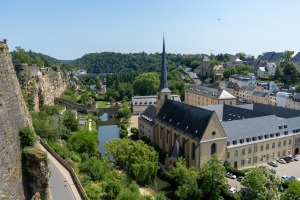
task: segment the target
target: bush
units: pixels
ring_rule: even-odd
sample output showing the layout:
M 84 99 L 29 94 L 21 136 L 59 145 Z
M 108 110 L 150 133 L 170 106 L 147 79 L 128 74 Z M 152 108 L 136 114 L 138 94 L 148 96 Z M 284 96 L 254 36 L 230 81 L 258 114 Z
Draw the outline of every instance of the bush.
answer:
M 29 147 L 33 147 L 37 140 L 37 139 L 33 130 L 28 126 L 27 126 L 23 128 L 22 128 L 19 133 L 20 137 L 21 145 L 22 148 Z
M 128 135 L 128 131 L 125 129 L 126 130 L 122 129 L 120 131 L 120 137 L 121 139 L 127 137 Z
M 138 129 L 136 127 L 132 127 L 131 129 L 131 133 L 135 134 L 133 135 L 138 135 L 139 133 Z

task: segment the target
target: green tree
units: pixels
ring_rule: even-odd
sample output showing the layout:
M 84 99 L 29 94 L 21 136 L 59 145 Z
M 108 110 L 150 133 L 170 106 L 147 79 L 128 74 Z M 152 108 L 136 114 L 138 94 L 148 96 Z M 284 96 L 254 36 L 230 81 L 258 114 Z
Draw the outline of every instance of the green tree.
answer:
M 299 200 L 300 198 L 300 182 L 298 181 L 290 181 L 288 185 L 288 187 L 285 192 L 282 196 L 282 198 L 280 199 L 287 200 Z
M 284 53 L 283 51 L 282 58 L 284 62 L 290 62 L 291 59 L 293 54 L 295 53 L 292 51 L 285 51 Z
M 96 79 L 96 87 L 99 91 L 101 89 L 102 85 L 101 81 L 99 76 L 97 76 Z
M 201 185 L 201 189 L 205 197 L 212 200 L 217 199 L 223 199 L 221 196 L 221 192 L 223 188 L 224 188 L 227 181 L 225 177 L 226 173 L 226 169 L 225 168 L 218 159 L 217 155 L 213 154 L 209 160 L 205 163 L 203 165 L 200 169 L 199 172 L 199 177 L 202 184 Z
M 297 70 L 294 64 L 290 62 L 284 62 L 280 64 L 281 68 L 283 68 L 283 72 L 286 77 L 286 84 L 290 84 L 288 83 L 294 84 L 298 82 L 298 78 L 299 79 Z
M 93 155 L 97 153 L 98 152 L 97 143 L 97 136 L 95 132 L 91 132 L 87 130 L 81 130 L 79 131 L 74 133 L 69 139 L 70 144 L 73 150 L 79 153 L 87 153 L 91 155 Z
M 128 174 L 135 180 L 142 183 L 149 184 L 153 182 L 157 172 L 159 168 L 157 163 L 158 161 L 158 155 L 156 151 L 151 147 L 145 144 L 143 141 L 139 140 L 134 143 L 128 139 L 113 139 L 105 144 L 106 149 L 107 153 L 111 153 L 114 157 L 119 165 L 123 166 L 128 170 Z
M 73 131 L 77 131 L 78 129 L 78 121 L 75 116 L 70 110 L 66 110 L 64 113 L 63 117 L 62 121 L 63 119 L 63 123 L 69 130 Z
M 157 73 L 150 72 L 148 73 L 140 74 L 140 75 L 136 77 L 133 83 L 133 86 L 134 94 L 139 95 L 151 95 L 155 94 L 159 86 L 159 77 Z
M 92 158 L 87 160 L 87 161 L 80 164 L 79 168 L 80 172 L 87 174 L 93 181 L 99 180 L 103 180 L 107 172 L 107 171 L 112 170 L 112 166 L 111 162 L 104 160 L 106 159 L 101 159 L 93 157 Z
M 295 86 L 295 92 L 296 92 L 300 93 L 300 83 L 297 83 Z
M 242 185 L 246 187 L 250 190 L 247 194 L 248 198 L 255 199 L 280 199 L 280 194 L 281 180 L 277 178 L 273 172 L 270 169 L 266 168 L 254 168 L 246 173 L 245 175 L 245 179 L 241 182 Z
M 25 127 L 21 129 L 19 134 L 20 136 L 21 146 L 22 148 L 29 147 L 33 147 L 37 140 L 37 139 L 33 130 L 28 126 Z
M 37 65 L 39 67 L 43 67 L 44 66 L 44 62 L 42 61 L 40 57 L 36 56 L 35 58 L 34 56 L 34 60 L 33 63 Z
M 176 182 L 178 186 L 178 190 L 174 194 L 179 198 L 177 199 L 186 200 L 193 199 L 198 200 L 196 199 L 201 199 L 202 195 L 202 192 L 200 188 L 199 190 L 197 179 L 198 177 L 196 172 L 194 168 L 189 168 L 186 166 L 186 162 L 183 158 L 179 158 L 176 162 L 175 167 L 173 168 L 171 173 L 167 173 L 168 177 Z
M 20 46 L 16 46 L 12 53 L 11 53 L 13 58 L 13 62 L 16 63 L 26 63 L 30 64 L 32 63 L 32 59 L 29 55 L 28 52 L 27 52 L 22 48 Z

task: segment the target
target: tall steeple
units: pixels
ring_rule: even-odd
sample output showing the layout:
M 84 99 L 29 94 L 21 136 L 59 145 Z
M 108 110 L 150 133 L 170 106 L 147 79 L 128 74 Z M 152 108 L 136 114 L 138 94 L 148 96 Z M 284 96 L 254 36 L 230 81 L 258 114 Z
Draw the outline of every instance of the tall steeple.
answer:
M 157 112 L 159 111 L 163 104 L 165 99 L 171 99 L 171 91 L 168 87 L 167 80 L 167 70 L 166 61 L 165 44 L 165 40 L 163 36 L 163 44 L 162 61 L 161 73 L 160 82 L 160 86 L 157 92 L 157 105 L 156 103 L 157 108 Z
M 163 36 L 163 45 L 162 60 L 161 76 L 160 79 L 160 86 L 159 90 L 164 90 L 162 89 L 168 88 L 167 79 L 167 73 L 166 60 L 165 45 L 165 40 Z

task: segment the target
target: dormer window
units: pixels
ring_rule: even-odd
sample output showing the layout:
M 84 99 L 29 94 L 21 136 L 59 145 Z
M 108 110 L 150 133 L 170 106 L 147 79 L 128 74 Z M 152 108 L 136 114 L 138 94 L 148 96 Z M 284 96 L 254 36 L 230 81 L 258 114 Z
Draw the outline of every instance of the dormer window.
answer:
M 262 140 L 263 138 L 262 134 L 261 136 L 260 134 L 258 137 L 258 140 Z
M 240 139 L 239 141 L 241 145 L 242 144 L 244 143 L 244 139 Z
M 264 136 L 265 139 L 269 138 L 269 136 L 270 135 L 266 134 Z
M 247 142 L 251 142 L 251 138 L 248 138 L 247 136 L 246 141 Z
M 233 140 L 232 142 L 234 146 L 235 145 L 237 144 L 237 140 Z
M 280 128 L 278 129 L 282 129 L 282 125 L 277 126 Z
M 284 135 L 288 135 L 288 131 L 284 131 Z
M 289 126 L 285 124 L 284 127 L 285 128 L 287 128 Z
M 277 132 L 276 135 L 276 137 L 280 136 L 280 132 Z
M 230 142 L 228 140 L 227 145 L 228 146 L 230 146 Z
M 274 133 L 271 133 L 270 136 L 270 138 L 273 138 L 274 137 Z
M 254 135 L 252 138 L 252 141 L 256 141 L 257 139 L 256 135 L 255 137 Z

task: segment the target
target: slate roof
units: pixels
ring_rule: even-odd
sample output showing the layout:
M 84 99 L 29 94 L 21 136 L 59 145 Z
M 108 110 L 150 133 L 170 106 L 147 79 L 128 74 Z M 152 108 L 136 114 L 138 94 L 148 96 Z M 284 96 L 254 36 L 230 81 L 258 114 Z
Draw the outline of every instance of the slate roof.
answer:
M 132 97 L 132 102 L 133 106 L 137 106 L 141 105 L 139 106 L 151 105 L 155 105 L 157 100 L 156 97 L 156 95 L 152 95 L 150 96 L 136 96 Z M 171 95 L 171 96 L 173 100 L 181 102 L 180 96 L 178 95 L 174 95 L 175 94 Z
M 252 95 L 255 96 L 262 97 L 266 97 L 267 95 L 267 93 L 255 91 Z
M 273 115 L 269 113 L 264 113 L 254 110 L 248 109 L 241 107 L 233 106 L 225 104 L 224 103 L 223 109 L 222 121 L 228 121 L 239 120 L 243 119 L 260 117 L 269 115 Z M 251 104 L 247 104 L 245 105 L 249 105 Z
M 156 116 L 156 114 L 157 108 L 155 106 L 151 105 L 149 106 L 148 106 L 144 112 L 140 115 L 139 120 L 143 120 L 147 122 L 149 123 L 147 124 L 154 125 L 154 120 Z
M 276 116 L 276 117 L 285 118 L 289 118 L 300 117 L 300 110 L 291 109 L 283 107 L 268 105 L 264 104 L 260 104 L 254 103 L 253 106 L 253 110 L 259 112 L 265 113 L 268 114 L 272 114 Z M 299 120 L 299 127 L 300 125 Z
M 226 144 L 230 147 L 233 147 L 237 145 L 248 144 L 253 142 L 257 143 L 257 141 L 272 140 L 279 137 L 285 137 L 288 135 L 300 133 L 300 124 L 299 126 L 300 117 L 291 118 L 287 119 L 280 119 L 273 115 L 269 115 L 271 116 L 266 116 L 254 118 L 240 120 L 236 121 L 232 121 L 222 122 L 221 123 L 226 134 L 228 139 L 226 140 L 230 143 Z M 233 144 L 233 141 L 236 141 L 236 145 Z M 247 141 L 246 138 L 251 139 Z M 254 136 L 254 141 L 253 139 Z
M 220 99 L 236 99 L 236 97 L 232 95 L 225 90 L 212 88 L 196 85 L 194 85 L 187 89 L 187 91 L 197 94 L 200 94 L 204 96 L 207 96 L 211 98 Z
M 162 107 L 159 111 L 157 115 L 156 120 L 157 120 L 167 125 L 179 130 L 192 137 L 196 139 L 201 140 L 206 129 L 213 115 L 214 111 L 211 111 L 197 107 L 182 103 L 166 99 Z
M 203 61 L 210 61 L 208 57 L 206 56 L 204 56 Z
M 239 85 L 235 82 L 230 81 L 228 82 L 227 83 L 227 88 L 232 88 L 230 89 L 238 90 L 239 89 Z
M 298 52 L 291 60 L 291 62 L 300 62 L 300 52 Z
M 179 157 L 184 157 L 184 154 L 182 149 L 179 144 L 177 140 L 176 140 L 173 146 L 169 152 L 168 151 L 167 157 L 171 158 L 175 158 L 175 159 Z
M 249 91 L 253 91 L 257 88 L 255 87 L 251 85 L 250 85 L 244 90 Z
M 280 52 L 276 52 L 278 53 L 274 53 L 271 58 L 270 58 L 268 62 L 281 62 L 282 60 L 282 54 L 284 53 Z

